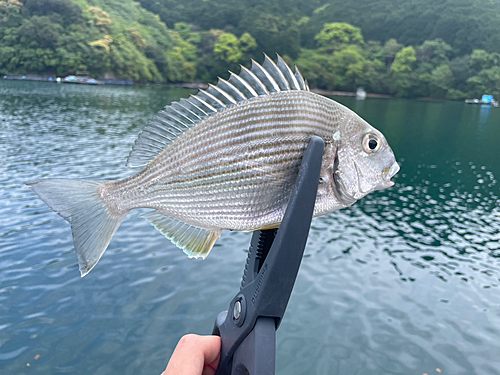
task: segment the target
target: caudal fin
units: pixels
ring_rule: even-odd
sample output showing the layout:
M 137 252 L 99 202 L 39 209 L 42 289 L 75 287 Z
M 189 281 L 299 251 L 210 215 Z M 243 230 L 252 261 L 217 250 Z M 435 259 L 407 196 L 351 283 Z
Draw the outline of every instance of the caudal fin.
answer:
M 100 188 L 106 181 L 55 179 L 45 179 L 27 183 L 48 206 L 71 224 L 75 250 L 78 258 L 80 271 L 82 277 L 89 273 L 100 259 L 124 218 L 126 214 L 117 214 L 111 212 L 100 197 Z

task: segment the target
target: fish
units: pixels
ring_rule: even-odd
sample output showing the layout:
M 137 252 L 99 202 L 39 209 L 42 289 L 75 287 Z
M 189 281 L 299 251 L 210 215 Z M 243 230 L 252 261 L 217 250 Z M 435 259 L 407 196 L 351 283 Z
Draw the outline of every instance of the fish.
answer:
M 351 110 L 331 99 L 312 92 L 296 66 L 294 73 L 278 54 L 276 63 L 265 54 L 262 65 L 252 60 L 250 69 L 242 66 L 239 74 L 231 73 L 228 80 L 219 78 L 218 83 L 167 106 L 149 121 L 136 140 L 127 161 L 127 166 L 140 169 L 134 175 L 118 181 L 95 180 L 43 179 L 27 183 L 50 208 L 70 223 L 81 276 L 87 275 L 99 261 L 128 212 L 137 208 L 148 208 L 153 210 L 143 215 L 155 228 L 192 258 L 206 258 L 223 230 L 250 231 L 278 228 L 283 219 L 306 148 L 312 136 L 322 137 L 325 145 L 313 216 L 317 217 L 348 207 L 371 192 L 393 186 L 391 179 L 399 170 L 399 165 L 384 135 Z

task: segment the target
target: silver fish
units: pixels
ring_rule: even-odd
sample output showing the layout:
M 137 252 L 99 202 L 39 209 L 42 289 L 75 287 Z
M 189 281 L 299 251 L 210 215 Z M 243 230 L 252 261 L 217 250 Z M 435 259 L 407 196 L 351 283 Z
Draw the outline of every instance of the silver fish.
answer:
M 324 140 L 325 146 L 314 216 L 320 216 L 349 206 L 370 192 L 392 186 L 391 179 L 400 168 L 384 136 L 352 111 L 331 99 L 312 93 L 297 68 L 294 74 L 279 56 L 276 64 L 266 56 L 262 66 L 253 60 L 251 69 L 242 67 L 239 75 L 231 73 L 229 80 L 219 79 L 218 83 L 188 99 L 183 99 L 161 110 L 139 135 L 128 158 L 127 166 L 143 168 L 137 173 L 121 181 L 104 181 L 48 179 L 28 183 L 47 205 L 70 223 L 82 278 L 95 266 L 128 212 L 136 208 L 150 208 L 155 210 L 145 215 L 146 219 L 190 257 L 206 257 L 223 230 L 251 231 L 279 227 L 295 182 L 302 157 L 312 136 L 316 135 Z

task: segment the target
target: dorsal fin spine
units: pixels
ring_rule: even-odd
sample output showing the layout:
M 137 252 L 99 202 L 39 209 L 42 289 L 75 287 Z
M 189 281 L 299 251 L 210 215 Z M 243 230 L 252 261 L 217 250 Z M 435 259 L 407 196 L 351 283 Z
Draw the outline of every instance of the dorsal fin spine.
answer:
M 146 138 L 150 140 L 150 147 L 157 148 L 163 148 L 163 143 L 159 141 L 154 138 L 148 133 L 149 134 L 144 135 L 144 138 Z
M 265 83 L 259 76 L 259 75 L 263 75 L 267 81 L 268 81 L 271 86 L 272 90 L 266 86 L 269 92 L 280 92 L 281 90 L 276 82 L 264 68 L 258 63 L 254 60 L 252 58 L 252 68 L 251 70 L 258 79 L 265 85 Z
M 172 128 L 176 131 L 182 133 L 184 129 L 188 127 L 184 124 L 183 124 L 172 114 L 170 110 L 166 111 L 160 111 L 159 113 L 159 117 Z
M 233 104 L 236 104 L 236 100 L 223 90 L 216 86 L 212 84 L 209 84 L 210 87 L 218 92 L 223 96 L 230 102 Z
M 282 91 L 290 91 L 290 86 L 287 79 L 285 77 L 281 71 L 275 63 L 265 54 L 264 53 L 265 59 L 263 66 L 262 64 L 263 68 L 267 71 L 271 70 L 274 74 L 273 78 L 276 82 Z M 271 69 L 267 69 L 266 65 L 271 67 Z
M 195 123 L 199 120 L 200 120 L 200 117 L 191 111 L 181 104 L 181 102 L 177 102 L 172 104 L 172 108 L 174 109 L 180 114 L 189 120 L 190 122 Z
M 168 137 L 164 134 L 167 132 L 161 131 L 156 127 L 151 127 L 150 130 L 150 132 L 155 134 L 162 138 L 166 139 L 171 141 L 171 138 Z
M 306 87 L 305 82 L 300 72 L 299 68 L 295 65 L 295 76 L 299 84 L 301 90 L 307 90 Z
M 234 78 L 235 79 L 243 85 L 250 93 L 253 97 L 255 97 L 259 96 L 258 94 L 247 82 L 237 75 L 230 71 L 229 72 L 232 78 Z
M 203 100 L 197 96 L 193 95 L 191 95 L 190 98 L 196 101 L 202 105 L 206 107 L 213 113 L 217 112 L 216 108 L 215 108 L 208 103 L 207 103 Z
M 200 89 L 200 91 L 199 95 L 202 94 L 206 95 L 209 98 L 214 101 L 218 104 L 223 108 L 227 107 L 226 106 L 224 103 L 217 98 L 211 94 L 209 93 L 205 90 Z
M 169 124 L 168 128 L 166 127 L 160 128 L 162 127 L 157 126 L 153 123 L 149 130 L 153 131 L 157 134 L 159 133 L 157 132 L 162 132 L 166 134 L 166 138 L 167 137 L 170 139 L 174 139 L 177 137 L 178 133 L 174 133 L 171 129 L 170 122 L 167 123 Z
M 179 127 L 179 125 L 183 125 L 181 126 L 187 128 L 184 124 L 180 123 L 170 112 L 162 111 L 161 110 L 158 114 L 162 116 L 164 121 L 174 130 L 180 133 L 184 133 L 181 127 Z
M 193 100 L 190 100 L 185 98 L 181 98 L 180 101 L 180 103 L 187 108 L 191 109 L 193 113 L 196 113 L 200 118 L 201 119 L 209 115 L 208 114 L 208 113 L 194 103 L 193 104 Z
M 187 125 L 182 123 L 172 112 L 173 111 L 169 111 L 167 112 L 163 112 L 162 115 L 164 121 L 174 130 L 180 133 L 183 133 L 186 128 L 187 130 L 188 126 Z
M 171 141 L 176 138 L 176 135 L 167 129 L 161 129 L 156 126 L 155 126 L 150 129 L 152 133 L 156 134 L 161 137 L 170 141 Z
M 276 55 L 278 56 L 278 67 L 282 73 L 288 77 L 289 77 L 289 79 L 290 89 L 295 90 L 300 90 L 300 87 L 298 82 L 294 74 L 286 63 L 281 57 L 280 55 Z
M 200 120 L 205 117 L 207 117 L 208 114 L 200 108 L 194 105 L 195 104 L 190 102 L 192 101 L 182 98 L 179 102 L 182 106 L 195 115 Z
M 247 97 L 237 88 L 229 82 L 219 77 L 218 76 L 219 83 L 216 85 L 218 86 L 220 85 L 229 88 L 232 92 L 238 96 L 239 97 L 234 99 L 236 99 L 236 102 L 242 101 L 247 99 Z
M 224 104 L 224 106 L 232 105 L 233 103 L 230 101 L 216 89 L 215 89 L 209 84 L 207 89 L 204 91 L 207 93 L 218 99 L 218 100 Z
M 196 118 L 195 122 L 196 122 L 202 119 L 199 115 L 191 110 L 191 108 L 188 108 L 185 104 L 185 102 L 182 102 L 182 99 L 179 103 L 179 107 L 180 106 L 187 112 L 191 114 Z
M 247 74 L 261 89 L 264 93 L 264 95 L 269 95 L 269 92 L 267 88 L 263 82 L 257 77 L 256 78 L 255 74 L 248 69 L 242 65 L 240 65 L 241 69 L 240 77 L 243 74 Z M 260 96 L 260 93 L 259 95 L 256 96 Z
M 194 121 L 187 116 L 182 111 L 178 109 L 179 104 L 176 102 L 169 107 L 169 114 L 174 118 L 178 121 L 177 122 L 186 127 L 192 126 L 188 123 L 194 124 Z
M 196 121 L 192 119 L 186 114 L 180 111 L 179 108 L 173 108 L 172 106 L 170 116 L 176 120 L 179 124 L 186 128 L 188 128 L 195 124 Z

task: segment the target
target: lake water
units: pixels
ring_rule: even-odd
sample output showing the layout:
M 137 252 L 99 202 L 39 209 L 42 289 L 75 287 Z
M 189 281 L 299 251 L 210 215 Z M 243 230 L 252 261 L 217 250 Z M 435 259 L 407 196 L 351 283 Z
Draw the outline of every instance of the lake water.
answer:
M 385 134 L 402 167 L 391 189 L 373 193 L 349 208 L 314 220 L 305 255 L 284 320 L 277 333 L 277 374 L 482 374 L 500 374 L 500 162 L 500 109 L 453 102 L 431 102 L 404 100 L 335 98 L 352 109 Z M 132 173 L 124 164 L 134 141 L 147 119 L 168 103 L 195 91 L 158 87 L 98 87 L 2 81 L 0 87 L 0 374 L 160 374 L 180 337 L 186 333 L 210 334 L 216 316 L 238 291 L 251 233 L 225 232 L 206 261 L 191 260 L 140 217 L 140 212 L 132 212 L 121 226 L 100 262 L 88 276 L 80 278 L 69 225 L 47 207 L 24 183 L 31 180 L 50 177 L 119 179 Z

